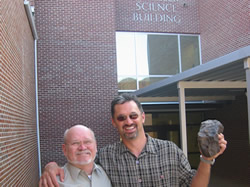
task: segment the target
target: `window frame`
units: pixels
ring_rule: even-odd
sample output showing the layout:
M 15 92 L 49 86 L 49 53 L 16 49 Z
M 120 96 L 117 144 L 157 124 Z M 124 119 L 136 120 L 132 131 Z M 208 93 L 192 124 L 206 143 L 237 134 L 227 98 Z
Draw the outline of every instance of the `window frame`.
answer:
M 177 36 L 177 41 L 179 64 L 179 73 L 183 72 L 182 69 L 182 65 L 181 40 L 181 36 L 196 36 L 198 40 L 199 54 L 199 61 L 200 61 L 199 65 L 201 65 L 202 64 L 201 49 L 200 35 L 198 34 L 188 34 L 170 33 L 163 33 L 145 32 L 134 32 L 120 31 L 116 31 L 116 54 L 118 53 L 117 48 L 117 33 L 126 33 L 133 34 L 134 38 L 134 42 L 135 42 L 135 36 L 138 35 L 168 35 Z M 122 78 L 135 77 L 136 79 L 136 90 L 122 90 L 118 89 L 118 92 L 133 92 L 137 90 L 141 89 L 139 86 L 141 79 L 142 78 L 164 78 L 162 79 L 168 78 L 173 76 L 175 75 L 139 75 L 138 72 L 138 64 L 136 61 L 136 57 L 135 59 L 135 68 L 136 74 L 134 75 L 119 75 L 118 72 L 118 68 L 117 70 L 117 81 Z M 117 66 L 118 67 L 118 57 L 116 60 Z M 135 56 L 136 54 L 136 47 L 133 48 L 135 48 Z M 136 43 L 133 45 L 136 46 Z M 119 81 L 118 84 L 119 86 Z

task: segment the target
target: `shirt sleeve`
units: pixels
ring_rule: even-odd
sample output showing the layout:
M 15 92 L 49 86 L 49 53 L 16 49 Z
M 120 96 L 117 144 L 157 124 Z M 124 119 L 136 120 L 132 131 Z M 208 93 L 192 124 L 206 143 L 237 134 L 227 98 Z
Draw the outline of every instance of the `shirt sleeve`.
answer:
M 195 174 L 196 174 L 196 170 L 192 169 L 191 168 L 191 167 L 187 159 L 187 158 L 182 151 L 179 152 L 180 156 L 180 161 L 179 170 L 180 184 L 182 187 L 186 187 L 191 185 L 192 179 Z

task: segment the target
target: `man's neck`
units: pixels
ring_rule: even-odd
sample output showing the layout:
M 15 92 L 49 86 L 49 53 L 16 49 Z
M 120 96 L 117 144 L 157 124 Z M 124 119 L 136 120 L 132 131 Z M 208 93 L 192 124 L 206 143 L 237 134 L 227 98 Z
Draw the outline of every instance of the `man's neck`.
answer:
M 88 175 L 92 175 L 93 170 L 94 166 L 94 162 L 91 163 L 86 165 L 81 165 L 75 166 L 82 170 Z
M 123 139 L 123 142 L 124 144 L 130 151 L 132 153 L 138 158 L 139 156 L 146 144 L 147 140 L 145 133 L 143 133 L 134 139 Z

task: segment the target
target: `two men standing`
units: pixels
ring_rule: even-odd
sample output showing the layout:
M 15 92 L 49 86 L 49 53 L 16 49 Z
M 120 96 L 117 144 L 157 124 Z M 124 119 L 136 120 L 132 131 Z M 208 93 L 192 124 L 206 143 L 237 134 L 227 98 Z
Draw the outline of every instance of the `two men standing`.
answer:
M 207 186 L 209 182 L 211 165 L 210 162 L 224 152 L 226 148 L 227 142 L 224 138 L 223 134 L 218 134 L 220 149 L 218 154 L 210 158 L 202 157 L 197 171 L 192 170 L 188 161 L 184 154 L 174 143 L 153 138 L 145 134 L 143 126 L 145 119 L 145 114 L 140 103 L 136 97 L 136 96 L 129 94 L 122 94 L 114 99 L 111 104 L 112 124 L 118 131 L 121 137 L 122 141 L 102 148 L 98 153 L 98 159 L 100 164 L 105 170 L 111 181 L 113 186 L 126 187 L 135 187 L 139 186 L 146 187 L 153 187 L 193 186 L 202 187 Z M 40 185 L 58 186 L 58 185 L 55 179 L 57 174 L 63 176 L 62 171 L 54 162 L 46 166 L 45 171 L 40 180 Z

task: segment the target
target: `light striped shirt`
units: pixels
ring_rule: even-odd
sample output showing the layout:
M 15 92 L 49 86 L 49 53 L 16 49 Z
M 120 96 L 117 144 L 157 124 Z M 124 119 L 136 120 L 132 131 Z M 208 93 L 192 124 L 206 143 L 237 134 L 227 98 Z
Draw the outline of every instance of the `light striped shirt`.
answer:
M 69 163 L 68 163 L 63 167 L 64 171 L 65 177 L 63 182 L 60 181 L 58 176 L 57 175 L 57 180 L 59 184 L 60 187 L 112 187 L 111 183 L 108 177 L 102 167 L 96 164 L 94 164 L 94 168 L 91 176 L 87 175 L 84 171 L 76 167 L 75 167 Z

